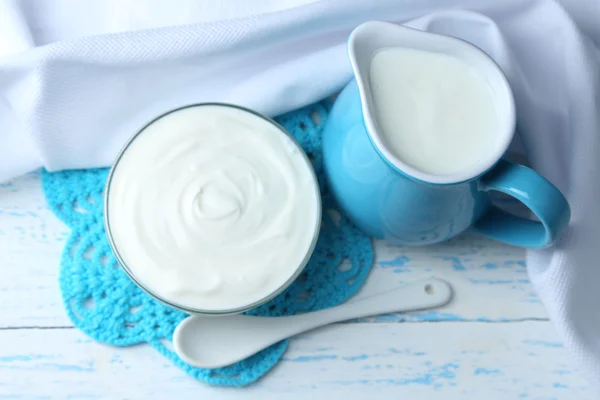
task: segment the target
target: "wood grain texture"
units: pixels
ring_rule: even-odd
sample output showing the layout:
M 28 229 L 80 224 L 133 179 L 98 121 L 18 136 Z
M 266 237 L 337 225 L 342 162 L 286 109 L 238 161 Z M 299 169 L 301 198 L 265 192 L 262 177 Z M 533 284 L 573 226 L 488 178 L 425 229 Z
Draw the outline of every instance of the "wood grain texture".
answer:
M 0 185 L 0 292 L 2 296 L 0 303 L 0 327 L 23 326 L 72 326 L 62 309 L 62 303 L 58 287 L 58 272 L 62 248 L 68 237 L 69 229 L 53 215 L 46 205 L 41 188 L 39 173 L 32 173 L 24 176 L 12 182 Z
M 360 296 L 368 295 L 403 283 L 434 276 L 449 280 L 456 293 L 451 304 L 441 309 L 417 313 L 380 316 L 333 326 L 294 338 L 282 362 L 260 382 L 246 389 L 214 388 L 195 381 L 148 346 L 117 348 L 96 344 L 74 328 L 64 313 L 57 278 L 62 249 L 70 231 L 47 209 L 40 187 L 39 174 L 30 174 L 0 187 L 0 399 L 198 399 L 274 398 L 355 399 L 370 397 L 377 399 L 552 399 L 581 400 L 596 399 L 560 344 L 529 282 L 525 267 L 523 250 L 509 247 L 478 237 L 464 235 L 448 243 L 420 248 L 400 248 L 376 241 L 376 264 Z
M 309 396 L 314 399 L 329 398 L 359 399 L 367 397 L 378 399 L 538 399 L 593 400 L 586 383 L 573 370 L 565 351 L 556 340 L 548 323 L 531 321 L 518 323 L 477 323 L 473 322 L 340 324 L 306 334 L 293 341 L 283 360 L 270 374 L 253 386 L 244 389 L 212 388 L 191 379 L 146 345 L 124 350 L 96 344 L 74 329 L 16 330 L 0 330 L 0 343 L 11 343 L 10 348 L 4 348 L 0 357 L 0 398 L 100 399 L 167 399 L 298 398 Z

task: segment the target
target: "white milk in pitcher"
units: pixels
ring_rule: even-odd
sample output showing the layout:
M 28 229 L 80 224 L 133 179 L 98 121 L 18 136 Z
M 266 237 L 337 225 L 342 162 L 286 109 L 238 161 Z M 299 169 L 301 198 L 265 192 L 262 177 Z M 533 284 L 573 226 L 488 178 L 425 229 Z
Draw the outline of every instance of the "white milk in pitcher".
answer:
M 370 76 L 371 91 L 375 109 L 375 119 L 388 150 L 403 162 L 424 173 L 437 176 L 454 174 L 464 170 L 477 163 L 480 157 L 493 150 L 498 121 L 492 89 L 480 74 L 472 67 L 458 58 L 440 53 L 403 48 L 386 48 L 376 52 L 371 61 Z

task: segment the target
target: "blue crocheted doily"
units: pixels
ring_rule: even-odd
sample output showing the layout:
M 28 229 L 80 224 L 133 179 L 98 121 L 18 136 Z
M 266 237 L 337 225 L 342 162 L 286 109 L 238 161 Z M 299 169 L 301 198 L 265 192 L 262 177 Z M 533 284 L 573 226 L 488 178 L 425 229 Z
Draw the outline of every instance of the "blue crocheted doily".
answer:
M 118 346 L 126 346 L 147 342 L 193 377 L 214 385 L 244 386 L 260 378 L 276 364 L 287 347 L 287 340 L 278 343 L 247 359 L 228 367 L 210 370 L 191 367 L 177 357 L 170 345 L 174 329 L 186 315 L 155 300 L 137 287 L 120 268 L 109 247 L 103 224 L 103 191 L 107 176 L 108 169 L 88 169 L 53 173 L 43 172 L 42 180 L 45 197 L 52 211 L 73 230 L 63 252 L 60 275 L 60 286 L 66 310 L 75 326 L 97 341 Z M 344 217 L 337 212 L 333 198 L 327 191 L 321 157 L 321 128 L 327 116 L 328 103 L 320 103 L 276 118 L 297 139 L 313 162 L 323 197 L 323 218 L 321 232 L 313 255 L 301 276 L 283 293 L 268 303 L 249 312 L 256 315 L 277 316 L 316 310 L 337 305 L 355 294 L 364 283 L 373 261 L 373 251 L 370 239 L 359 231 Z

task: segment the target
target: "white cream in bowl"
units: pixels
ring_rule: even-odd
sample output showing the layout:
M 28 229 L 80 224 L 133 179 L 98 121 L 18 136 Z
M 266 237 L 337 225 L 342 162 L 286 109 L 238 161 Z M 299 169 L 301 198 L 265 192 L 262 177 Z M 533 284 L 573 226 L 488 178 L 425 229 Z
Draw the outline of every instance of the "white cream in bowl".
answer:
M 115 162 L 107 184 L 105 208 L 105 222 L 111 246 L 119 262 L 140 286 L 164 302 L 191 312 L 224 313 L 243 311 L 269 299 L 286 287 L 305 265 L 314 247 L 320 224 L 321 205 L 317 181 L 308 159 L 297 143 L 280 127 L 270 120 L 243 108 L 220 104 L 204 104 L 175 110 L 150 123 L 131 140 Z

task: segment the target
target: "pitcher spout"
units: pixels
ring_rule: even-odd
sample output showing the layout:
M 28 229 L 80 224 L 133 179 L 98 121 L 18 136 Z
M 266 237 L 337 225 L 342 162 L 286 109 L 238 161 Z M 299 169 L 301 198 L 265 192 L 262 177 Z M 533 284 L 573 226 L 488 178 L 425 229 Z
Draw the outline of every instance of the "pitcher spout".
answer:
M 348 39 L 348 53 L 360 94 L 365 122 L 371 135 L 378 137 L 376 121 L 373 117 L 375 111 L 372 96 L 370 78 L 371 61 L 377 52 L 386 48 L 398 47 L 427 49 L 431 34 L 403 26 L 381 21 L 370 21 L 362 24 L 352 31 Z

